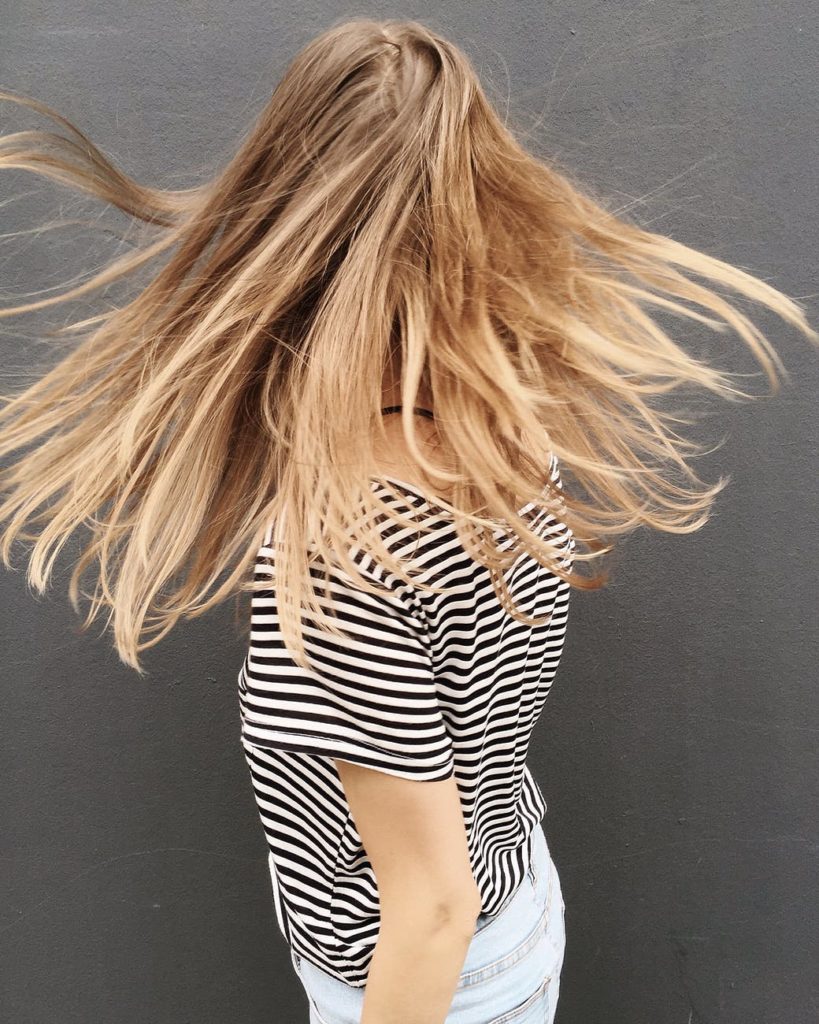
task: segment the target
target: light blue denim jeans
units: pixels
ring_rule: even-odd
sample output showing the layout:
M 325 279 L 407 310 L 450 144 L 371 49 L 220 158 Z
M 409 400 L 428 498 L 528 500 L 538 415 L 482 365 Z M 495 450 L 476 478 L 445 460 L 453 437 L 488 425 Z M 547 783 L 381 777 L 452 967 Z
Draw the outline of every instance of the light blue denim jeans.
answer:
M 560 974 L 565 950 L 564 904 L 558 875 L 541 824 L 533 830 L 530 869 L 524 880 L 492 919 L 480 914 L 445 1024 L 552 1024 L 557 1006 Z M 292 962 L 307 995 L 310 1009 L 309 1024 L 360 1024 L 365 988 L 348 986 L 297 954 L 291 953 Z

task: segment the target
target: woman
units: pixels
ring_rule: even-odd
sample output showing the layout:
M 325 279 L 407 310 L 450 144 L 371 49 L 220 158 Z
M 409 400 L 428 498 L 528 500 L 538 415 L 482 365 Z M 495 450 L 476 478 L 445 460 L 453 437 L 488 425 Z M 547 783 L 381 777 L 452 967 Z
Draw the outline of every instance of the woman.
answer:
M 1 473 L 4 564 L 15 538 L 33 539 L 27 580 L 43 592 L 57 552 L 79 526 L 91 532 L 68 589 L 77 609 L 82 574 L 93 565 L 94 588 L 85 627 L 106 607 L 120 658 L 142 674 L 138 653 L 162 639 L 180 618 L 202 614 L 230 594 L 252 591 L 248 648 L 238 679 L 241 740 L 267 841 L 276 915 L 310 1004 L 310 1021 L 326 1024 L 480 1024 L 554 1020 L 564 948 L 564 901 L 541 823 L 547 805 L 525 762 L 528 744 L 557 668 L 565 633 L 570 587 L 599 588 L 607 578 L 575 571 L 614 548 L 610 539 L 643 525 L 674 533 L 699 530 L 724 482 L 704 486 L 684 458 L 697 448 L 672 428 L 687 419 L 651 399 L 691 383 L 727 398 L 748 397 L 729 377 L 687 353 L 646 310 L 651 305 L 718 329 L 734 328 L 777 388 L 785 369 L 766 338 L 733 304 L 691 274 L 762 304 L 817 342 L 799 304 L 747 272 L 618 218 L 550 164 L 527 153 L 494 110 L 460 49 L 417 22 L 359 20 L 339 23 L 313 40 L 294 60 L 237 153 L 213 181 L 179 192 L 142 187 L 117 168 L 73 125 L 36 101 L 3 95 L 56 118 L 69 135 L 20 131 L 0 139 L 0 166 L 33 170 L 102 197 L 147 226 L 145 243 L 77 288 L 1 312 L 7 317 L 80 296 L 166 258 L 128 302 L 64 329 L 88 335 L 37 383 L 6 399 L 0 418 L 0 454 L 23 450 Z

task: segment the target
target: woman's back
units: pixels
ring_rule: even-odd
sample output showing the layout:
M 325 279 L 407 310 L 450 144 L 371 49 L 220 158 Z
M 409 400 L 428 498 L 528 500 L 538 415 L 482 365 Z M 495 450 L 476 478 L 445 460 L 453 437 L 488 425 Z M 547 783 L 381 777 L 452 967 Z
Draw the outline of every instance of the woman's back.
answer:
M 547 624 L 531 626 L 512 618 L 499 601 L 486 568 L 465 554 L 448 513 L 412 484 L 385 475 L 372 485 L 394 507 L 435 527 L 429 532 L 383 522 L 390 551 L 413 552 L 423 580 L 445 588 L 446 593 L 430 594 L 358 560 L 368 577 L 388 585 L 383 597 L 364 593 L 341 571 L 332 572 L 331 592 L 348 639 L 341 641 L 308 626 L 305 633 L 308 654 L 319 671 L 307 672 L 292 661 L 281 639 L 274 588 L 253 595 L 250 647 L 239 675 L 241 738 L 270 852 L 269 859 L 278 924 L 293 951 L 352 986 L 364 986 L 379 927 L 379 901 L 375 876 L 352 817 L 332 758 L 336 757 L 408 779 L 437 780 L 456 775 L 474 876 L 480 889 L 483 914 L 494 915 L 523 880 L 529 861 L 528 837 L 547 809 L 543 796 L 525 764 L 529 741 L 560 661 L 567 620 L 570 586 L 523 551 L 504 572 L 514 604 L 528 615 L 551 615 Z M 571 530 L 543 508 L 528 506 L 519 511 L 533 516 L 532 528 L 559 544 L 564 567 L 571 567 L 574 540 Z M 269 530 L 256 563 L 257 578 L 271 578 L 275 565 Z M 557 459 L 553 456 L 549 475 L 560 486 Z

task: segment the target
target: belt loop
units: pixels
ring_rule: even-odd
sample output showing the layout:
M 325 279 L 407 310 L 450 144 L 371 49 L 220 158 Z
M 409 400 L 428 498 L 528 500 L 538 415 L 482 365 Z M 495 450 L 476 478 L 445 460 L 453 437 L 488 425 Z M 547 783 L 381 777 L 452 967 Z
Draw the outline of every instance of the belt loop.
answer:
M 534 829 L 529 833 L 528 844 L 528 864 L 527 873 L 530 881 L 535 889 L 537 889 L 538 881 L 538 873 L 535 864 L 535 856 Z

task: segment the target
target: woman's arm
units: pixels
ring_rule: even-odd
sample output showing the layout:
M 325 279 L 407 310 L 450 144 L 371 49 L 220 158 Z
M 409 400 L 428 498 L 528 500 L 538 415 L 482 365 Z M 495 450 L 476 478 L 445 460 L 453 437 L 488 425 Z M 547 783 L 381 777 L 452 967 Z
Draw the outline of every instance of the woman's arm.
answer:
M 378 882 L 381 920 L 379 936 L 368 974 L 361 1024 L 443 1024 L 451 1004 L 480 909 L 480 894 L 472 873 L 459 794 L 454 776 L 441 781 L 412 781 L 340 760 L 335 760 L 353 818 Z

